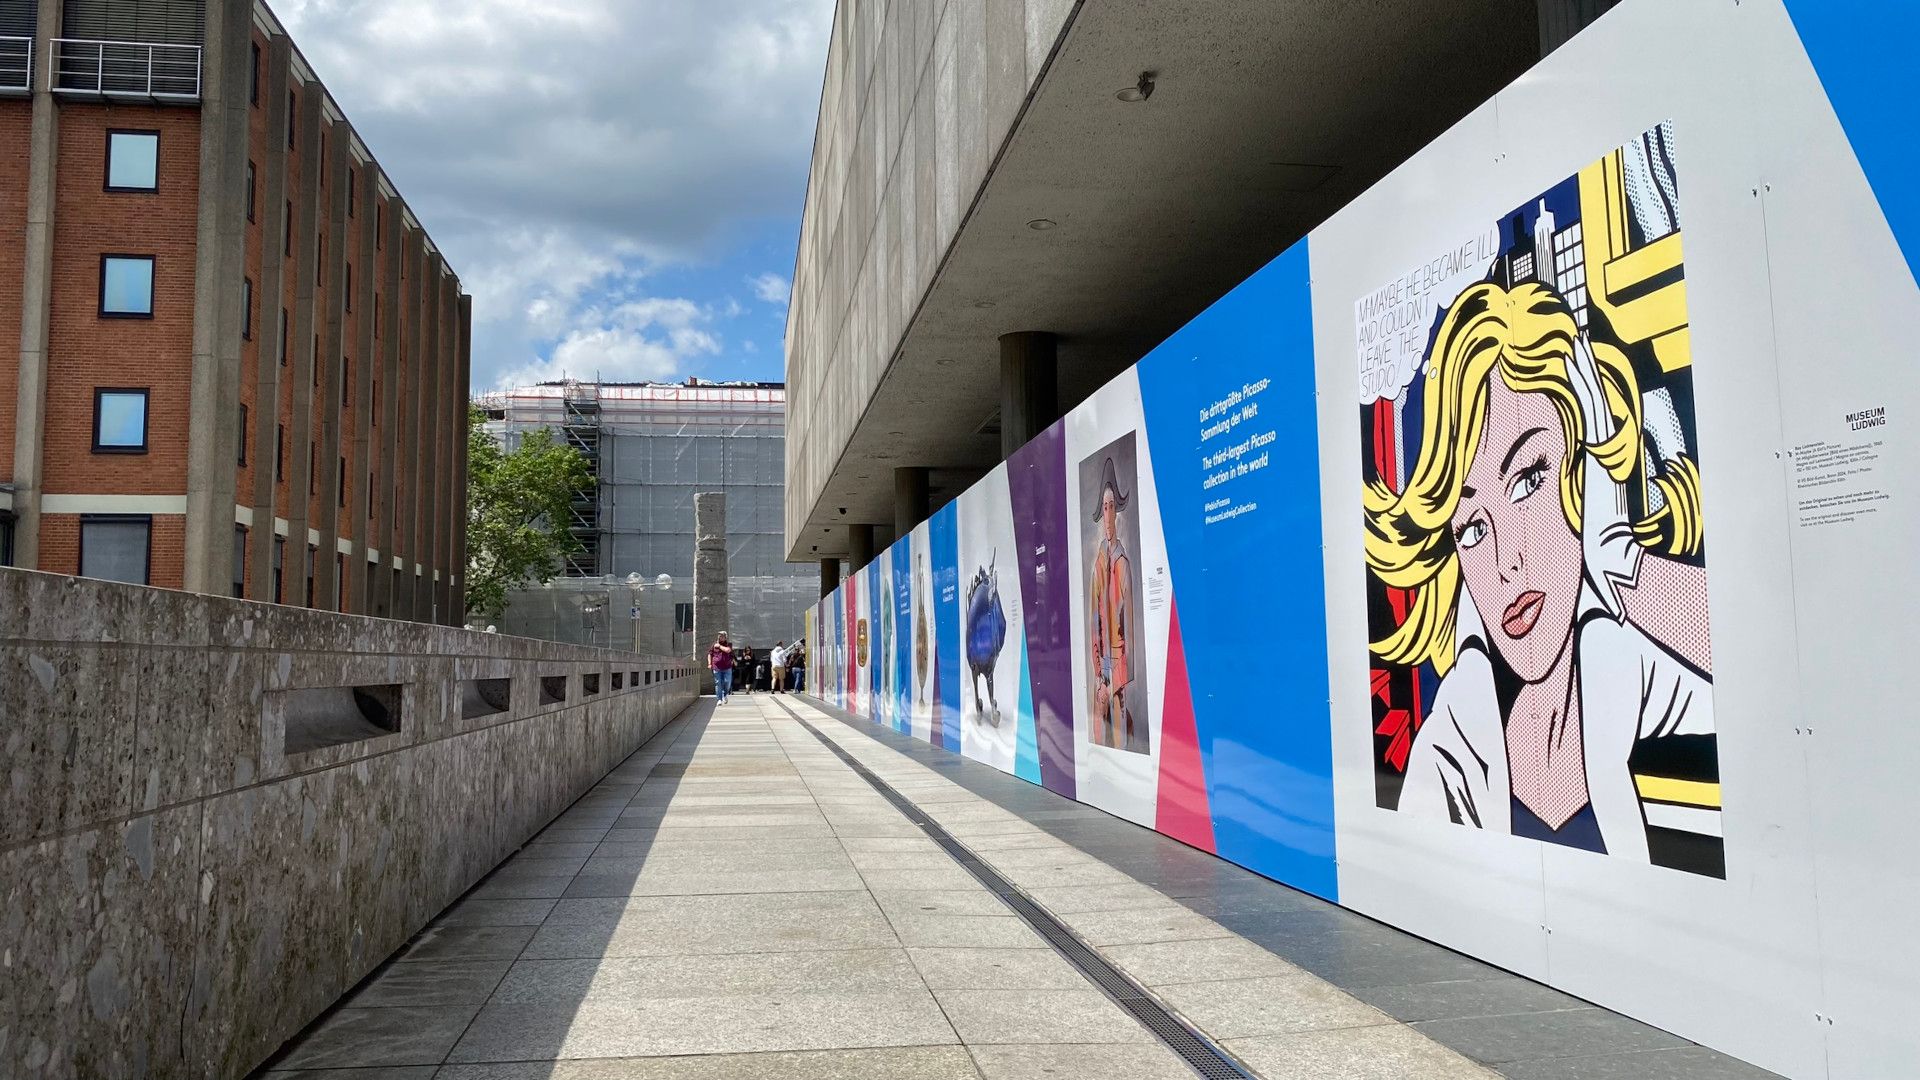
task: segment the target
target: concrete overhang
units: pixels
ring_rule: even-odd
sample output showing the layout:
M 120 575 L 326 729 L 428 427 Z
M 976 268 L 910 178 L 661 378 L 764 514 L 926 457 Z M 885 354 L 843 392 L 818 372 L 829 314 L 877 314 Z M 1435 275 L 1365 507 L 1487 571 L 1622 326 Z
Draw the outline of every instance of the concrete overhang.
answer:
M 975 192 L 961 192 L 962 210 L 952 235 L 893 335 L 852 334 L 859 347 L 820 348 L 806 323 L 838 309 L 797 299 L 788 332 L 789 383 L 798 399 L 790 415 L 786 534 L 789 559 L 803 560 L 847 555 L 846 523 L 892 523 L 894 467 L 930 466 L 937 507 L 998 462 L 999 334 L 1037 330 L 1059 334 L 1060 405 L 1068 409 L 1531 66 L 1541 53 L 1536 0 L 1224 0 L 1150 3 L 1103 0 L 1067 8 L 1050 59 L 1042 52 L 1027 95 Z M 818 144 L 795 284 L 804 283 L 813 249 L 845 241 L 849 229 L 824 234 L 817 216 L 825 177 Z M 1154 77 L 1151 97 L 1130 103 L 1116 96 L 1146 71 Z M 841 53 L 848 20 L 839 19 L 833 47 Z M 822 126 L 835 121 L 823 96 Z

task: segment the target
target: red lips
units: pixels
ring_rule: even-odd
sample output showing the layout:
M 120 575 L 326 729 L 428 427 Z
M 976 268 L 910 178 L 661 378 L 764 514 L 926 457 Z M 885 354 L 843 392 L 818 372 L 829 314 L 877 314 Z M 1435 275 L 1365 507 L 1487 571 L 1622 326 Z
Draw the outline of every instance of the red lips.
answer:
M 1502 621 L 1502 626 L 1508 637 L 1516 639 L 1526 636 L 1536 624 L 1544 608 L 1545 594 L 1537 590 L 1530 590 L 1517 597 L 1505 610 Z

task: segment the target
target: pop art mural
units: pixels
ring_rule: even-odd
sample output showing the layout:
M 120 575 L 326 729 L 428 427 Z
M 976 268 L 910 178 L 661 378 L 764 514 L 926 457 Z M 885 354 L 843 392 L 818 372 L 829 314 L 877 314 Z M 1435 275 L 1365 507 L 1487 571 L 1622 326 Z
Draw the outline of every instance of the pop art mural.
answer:
M 1365 545 L 1381 805 L 1481 829 L 1724 877 L 1698 438 L 1686 308 L 1676 136 L 1671 123 L 1659 125 L 1354 305 L 1360 377 Z
M 1906 696 L 1908 612 L 1919 606 L 1920 503 L 1907 488 L 1920 456 L 1903 418 L 1920 413 L 1909 331 L 1920 319 L 1909 175 L 1897 167 L 1913 121 L 1895 108 L 1912 67 L 1850 63 L 1860 50 L 1920 49 L 1920 18 L 1871 2 L 1872 42 L 1834 5 L 1764 0 L 1733 6 L 1629 0 L 1185 326 L 823 600 L 815 633 L 842 657 L 821 695 L 835 704 L 1373 917 L 1793 1077 L 1904 1076 L 1920 1054 L 1911 971 L 1920 961 L 1903 898 L 1920 889 L 1920 863 L 1892 826 L 1919 812 L 1901 763 L 1920 755 L 1920 727 L 1890 721 Z

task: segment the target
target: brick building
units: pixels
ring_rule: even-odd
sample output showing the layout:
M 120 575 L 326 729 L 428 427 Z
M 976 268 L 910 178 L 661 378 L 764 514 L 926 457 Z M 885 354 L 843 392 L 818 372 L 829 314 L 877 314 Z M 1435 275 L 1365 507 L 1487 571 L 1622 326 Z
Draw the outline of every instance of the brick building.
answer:
M 470 307 L 457 278 L 269 9 L 255 0 L 0 0 L 0 407 L 0 563 L 396 618 L 460 622 Z

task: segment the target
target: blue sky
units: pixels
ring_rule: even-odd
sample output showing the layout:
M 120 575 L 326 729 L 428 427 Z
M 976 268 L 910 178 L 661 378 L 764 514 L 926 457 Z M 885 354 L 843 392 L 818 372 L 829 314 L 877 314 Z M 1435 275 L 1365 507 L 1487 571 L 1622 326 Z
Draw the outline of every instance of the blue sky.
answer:
M 781 379 L 784 321 L 833 0 L 502 0 L 280 0 L 274 6 L 304 54 L 474 296 L 473 384 L 476 392 L 558 376 L 623 379 Z

